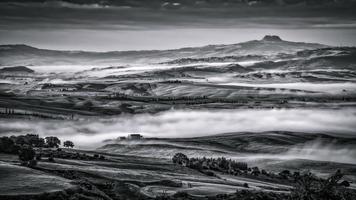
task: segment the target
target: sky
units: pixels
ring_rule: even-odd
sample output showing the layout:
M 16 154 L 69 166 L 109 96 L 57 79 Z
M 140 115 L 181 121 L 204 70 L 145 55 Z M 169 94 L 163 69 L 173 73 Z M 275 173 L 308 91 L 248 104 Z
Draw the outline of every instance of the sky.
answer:
M 132 1 L 126 0 L 132 4 L 116 5 L 115 1 L 111 1 L 106 5 L 102 5 L 93 0 L 91 4 L 77 4 L 74 0 L 70 3 L 62 1 L 42 1 L 38 2 L 24 1 L 0 2 L 0 44 L 25 44 L 40 48 L 66 50 L 109 51 L 122 50 L 136 50 L 169 49 L 191 46 L 199 46 L 211 44 L 226 44 L 237 43 L 261 38 L 265 35 L 279 35 L 283 40 L 310 42 L 314 42 L 338 46 L 356 46 L 356 15 L 354 11 L 355 3 L 348 5 L 341 4 L 313 5 L 299 3 L 295 5 L 263 4 L 256 6 L 248 4 L 216 5 L 201 7 L 189 5 L 175 8 L 165 7 L 163 2 L 160 7 L 146 3 L 135 7 L 132 2 L 145 2 L 141 0 Z

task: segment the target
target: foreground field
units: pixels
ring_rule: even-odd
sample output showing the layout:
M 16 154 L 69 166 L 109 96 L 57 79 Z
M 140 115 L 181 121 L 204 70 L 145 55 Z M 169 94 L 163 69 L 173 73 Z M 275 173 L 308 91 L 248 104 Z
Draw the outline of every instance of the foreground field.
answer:
M 286 156 L 291 153 L 290 149 L 303 148 L 300 144 L 304 144 L 317 138 L 322 141 L 327 142 L 333 140 L 336 145 L 352 144 L 355 139 L 336 137 L 319 134 L 309 134 L 281 132 L 252 134 L 233 133 L 206 137 L 173 139 L 155 138 L 132 141 L 113 141 L 109 144 L 95 151 L 87 151 L 75 149 L 64 149 L 60 150 L 46 149 L 41 150 L 43 156 L 36 166 L 30 168 L 22 166 L 17 155 L 0 154 L 0 192 L 0 199 L 42 199 L 114 199 L 208 199 L 234 199 L 243 192 L 243 198 L 260 199 L 260 195 L 273 199 L 288 199 L 294 192 L 297 182 L 295 182 L 293 173 L 304 173 L 310 169 L 319 177 L 327 178 L 334 173 L 336 169 L 340 169 L 345 176 L 341 178 L 348 184 L 351 183 L 345 194 L 354 195 L 355 186 L 352 182 L 356 180 L 355 174 L 356 168 L 356 163 L 346 163 L 312 159 L 305 158 L 301 159 L 291 155 L 283 158 L 283 150 Z M 211 168 L 206 165 L 202 168 L 196 168 L 173 163 L 170 154 L 162 152 L 169 152 L 173 153 L 184 152 L 195 157 L 199 155 L 197 159 L 206 159 L 203 155 L 219 160 L 221 156 L 240 162 L 246 163 L 250 167 L 232 173 L 219 168 Z M 54 161 L 48 159 L 47 155 L 54 155 Z M 194 145 L 196 149 L 188 146 Z M 263 154 L 258 152 L 258 148 Z
M 1 195 L 7 196 L 7 195 L 11 196 L 32 195 L 38 195 L 47 192 L 54 192 L 69 189 L 75 186 L 71 185 L 69 180 L 56 176 L 51 175 L 40 171 L 7 163 L 8 162 L 0 162 L 0 168 L 1 184 L 0 191 Z

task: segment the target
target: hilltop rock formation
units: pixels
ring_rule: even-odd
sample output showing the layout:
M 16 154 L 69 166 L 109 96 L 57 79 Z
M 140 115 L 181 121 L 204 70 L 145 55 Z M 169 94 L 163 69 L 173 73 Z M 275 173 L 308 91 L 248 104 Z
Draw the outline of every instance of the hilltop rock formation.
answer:
M 283 41 L 279 36 L 275 35 L 267 35 L 261 40 L 265 41 L 269 41 L 276 42 Z

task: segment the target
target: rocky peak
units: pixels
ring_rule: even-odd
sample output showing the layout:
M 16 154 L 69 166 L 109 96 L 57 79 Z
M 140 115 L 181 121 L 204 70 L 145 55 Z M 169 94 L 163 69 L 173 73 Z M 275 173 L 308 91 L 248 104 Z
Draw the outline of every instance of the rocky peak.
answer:
M 261 40 L 266 41 L 274 41 L 274 42 L 278 41 L 282 41 L 282 40 L 279 36 L 275 35 L 267 35 Z

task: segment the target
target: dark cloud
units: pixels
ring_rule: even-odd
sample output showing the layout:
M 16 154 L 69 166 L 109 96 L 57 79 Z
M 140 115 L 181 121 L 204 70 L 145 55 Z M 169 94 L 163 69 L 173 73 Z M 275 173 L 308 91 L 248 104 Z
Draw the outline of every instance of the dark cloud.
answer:
M 316 6 L 312 6 L 305 3 L 300 5 L 295 2 L 305 2 L 303 1 L 297 1 L 285 0 L 287 6 L 279 1 L 260 1 L 265 3 L 260 6 L 249 6 L 248 2 L 256 2 L 254 1 L 243 1 L 225 0 L 219 1 L 209 0 L 203 1 L 205 6 L 201 6 L 195 1 L 178 0 L 170 2 L 175 5 L 181 5 L 176 9 L 171 9 L 163 7 L 168 1 L 157 0 L 147 1 L 139 0 L 113 1 L 100 1 L 96 0 L 86 1 L 77 0 L 63 1 L 35 1 L 26 2 L 22 1 L 7 3 L 1 3 L 0 10 L 0 26 L 4 29 L 18 28 L 22 29 L 25 26 L 30 26 L 34 28 L 44 28 L 56 26 L 63 28 L 96 28 L 121 29 L 164 26 L 164 27 L 179 26 L 184 27 L 188 26 L 195 27 L 225 27 L 229 26 L 238 27 L 260 27 L 264 26 L 271 27 L 273 26 L 291 28 L 301 28 L 317 26 L 320 27 L 329 27 L 334 24 L 346 28 L 354 27 L 356 19 L 354 1 L 341 1 L 342 3 L 331 3 L 332 1 L 304 1 L 307 2 L 321 2 Z
M 177 9 L 185 7 L 205 8 L 210 7 L 216 8 L 217 7 L 251 6 L 255 7 L 268 6 L 287 6 L 294 5 L 317 6 L 337 6 L 354 5 L 356 0 L 149 0 L 151 1 L 143 0 L 64 0 L 60 1 L 46 0 L 5 0 L 2 2 L 33 3 L 38 3 L 54 5 L 61 6 L 67 6 L 63 3 L 67 3 L 81 5 L 89 5 L 112 6 L 124 6 L 137 7 L 164 8 Z
M 95 48 L 101 46 L 101 50 L 113 50 L 117 48 L 121 50 L 134 49 L 153 49 L 172 48 L 216 43 L 239 42 L 243 39 L 258 39 L 242 35 L 252 32 L 248 30 L 259 30 L 258 34 L 251 34 L 260 37 L 266 34 L 280 34 L 285 35 L 292 30 L 299 34 L 301 30 L 308 30 L 310 34 L 301 34 L 299 38 L 294 35 L 288 39 L 311 41 L 307 38 L 329 38 L 325 41 L 321 40 L 314 41 L 332 44 L 349 43 L 351 33 L 355 33 L 356 27 L 355 0 L 327 0 L 323 1 L 313 0 L 309 1 L 295 0 L 274 0 L 258 1 L 236 0 L 140 0 L 69 0 L 63 1 L 27 0 L 16 0 L 14 1 L 0 1 L 0 43 L 24 43 L 45 48 L 75 49 L 99 50 Z M 330 30 L 338 30 L 334 39 L 330 40 Z M 309 30 L 325 30 L 325 36 Z M 162 42 L 158 42 L 157 38 L 162 38 Z M 222 35 L 229 32 L 231 35 Z M 153 36 L 147 39 L 148 34 Z M 339 40 L 344 37 L 348 40 Z

